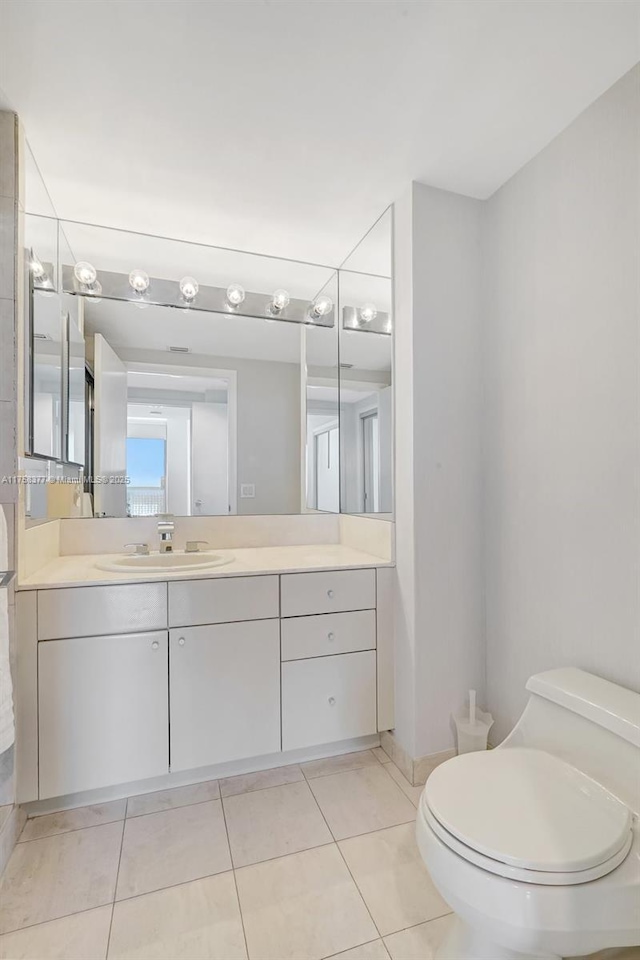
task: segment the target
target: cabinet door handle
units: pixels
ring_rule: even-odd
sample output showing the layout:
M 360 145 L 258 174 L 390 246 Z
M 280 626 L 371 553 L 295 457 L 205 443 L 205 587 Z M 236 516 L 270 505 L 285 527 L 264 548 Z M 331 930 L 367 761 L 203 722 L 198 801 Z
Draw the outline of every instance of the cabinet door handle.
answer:
M 336 702 L 336 701 L 335 697 L 332 696 L 328 698 L 328 702 L 330 706 L 334 706 Z
M 185 644 L 185 638 L 181 636 L 178 640 L 178 644 L 181 646 L 184 646 Z
M 330 631 L 327 636 L 327 638 L 329 641 L 333 641 L 335 639 L 335 635 L 334 632 Z
M 155 650 L 159 649 L 159 642 L 156 640 L 154 640 L 151 645 L 153 650 Z
M 334 596 L 334 592 L 333 589 L 328 589 L 327 591 L 327 595 L 331 600 Z

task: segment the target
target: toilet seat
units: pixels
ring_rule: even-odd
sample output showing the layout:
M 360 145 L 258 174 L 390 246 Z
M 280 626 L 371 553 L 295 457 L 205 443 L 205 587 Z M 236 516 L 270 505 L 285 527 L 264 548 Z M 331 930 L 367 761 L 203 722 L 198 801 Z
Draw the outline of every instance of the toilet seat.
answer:
M 438 838 L 460 856 L 492 873 L 526 882 L 550 885 L 566 885 L 586 882 L 607 875 L 625 859 L 632 842 L 630 810 L 600 784 L 558 758 L 540 750 L 513 747 L 462 755 L 435 769 L 428 780 L 421 801 L 424 818 Z

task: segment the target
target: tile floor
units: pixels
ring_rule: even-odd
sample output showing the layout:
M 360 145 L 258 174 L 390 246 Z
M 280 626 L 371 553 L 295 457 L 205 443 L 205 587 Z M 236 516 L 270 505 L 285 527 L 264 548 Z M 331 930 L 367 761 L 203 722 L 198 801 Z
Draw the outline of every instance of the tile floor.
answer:
M 446 904 L 436 891 L 419 856 L 414 839 L 415 810 L 422 789 L 411 785 L 379 747 L 372 750 L 128 798 L 28 820 L 0 885 L 0 960 L 273 960 L 431 960 L 452 919 Z M 639 947 L 604 952 L 583 960 L 640 960 Z
M 125 960 L 242 960 L 338 960 L 430 960 L 450 921 L 449 909 L 433 886 L 418 853 L 414 837 L 414 823 L 420 788 L 413 788 L 381 750 L 375 749 L 101 804 L 28 820 L 0 886 L 0 959 L 5 960 Z

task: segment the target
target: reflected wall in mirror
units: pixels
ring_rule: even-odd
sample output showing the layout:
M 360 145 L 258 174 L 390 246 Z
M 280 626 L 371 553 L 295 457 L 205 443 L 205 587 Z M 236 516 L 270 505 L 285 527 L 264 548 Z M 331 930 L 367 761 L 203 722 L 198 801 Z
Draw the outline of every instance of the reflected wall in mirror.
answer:
M 347 513 L 393 516 L 393 335 L 391 263 L 391 210 L 388 210 L 353 252 L 339 271 L 340 339 L 340 436 L 341 458 L 341 511 Z
M 31 412 L 32 416 L 31 433 L 33 454 L 46 458 L 62 459 L 63 453 L 63 340 L 66 321 L 60 296 L 56 293 L 33 291 L 32 378 L 33 388 Z

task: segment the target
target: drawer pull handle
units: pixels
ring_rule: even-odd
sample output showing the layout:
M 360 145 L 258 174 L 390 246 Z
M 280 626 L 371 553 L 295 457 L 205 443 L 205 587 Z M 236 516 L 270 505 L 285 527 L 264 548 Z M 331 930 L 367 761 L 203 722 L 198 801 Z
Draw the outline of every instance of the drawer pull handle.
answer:
M 329 641 L 333 641 L 335 639 L 335 635 L 334 632 L 329 632 L 327 636 L 327 637 Z
M 153 641 L 151 645 L 153 650 L 155 650 L 159 649 L 159 642 L 157 641 Z
M 334 592 L 333 589 L 328 589 L 327 591 L 327 595 L 331 600 L 334 596 Z
M 330 706 L 334 706 L 336 702 L 335 696 L 334 698 L 333 696 L 328 698 L 328 702 Z
M 180 637 L 178 640 L 178 644 L 181 646 L 184 646 L 185 644 L 185 639 L 184 637 Z

